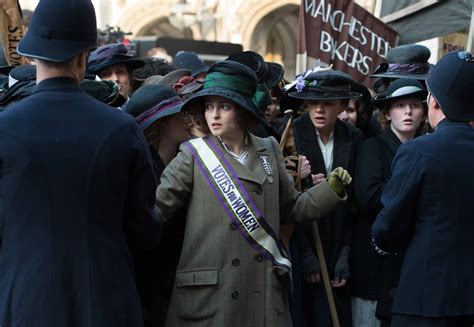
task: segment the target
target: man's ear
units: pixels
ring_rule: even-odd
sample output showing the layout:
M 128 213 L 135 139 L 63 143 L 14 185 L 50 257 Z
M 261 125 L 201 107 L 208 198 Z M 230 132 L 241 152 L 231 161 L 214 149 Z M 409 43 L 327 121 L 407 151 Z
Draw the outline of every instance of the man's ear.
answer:
M 89 52 L 89 50 L 83 50 L 76 58 L 77 62 L 75 63 L 78 65 L 76 66 L 81 68 L 86 66 L 87 65 L 87 61 Z
M 441 108 L 439 104 L 435 98 L 432 94 L 430 94 L 429 99 L 428 107 L 432 106 L 434 108 L 438 110 L 442 109 Z

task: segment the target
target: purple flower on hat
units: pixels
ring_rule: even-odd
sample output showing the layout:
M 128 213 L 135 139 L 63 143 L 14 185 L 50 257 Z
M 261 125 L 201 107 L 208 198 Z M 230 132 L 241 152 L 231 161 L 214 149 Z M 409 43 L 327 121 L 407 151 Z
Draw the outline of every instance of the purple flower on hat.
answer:
M 297 80 L 296 81 L 296 86 L 297 92 L 302 92 L 303 88 L 304 90 L 305 85 L 305 81 L 303 77 L 304 76 L 298 76 Z

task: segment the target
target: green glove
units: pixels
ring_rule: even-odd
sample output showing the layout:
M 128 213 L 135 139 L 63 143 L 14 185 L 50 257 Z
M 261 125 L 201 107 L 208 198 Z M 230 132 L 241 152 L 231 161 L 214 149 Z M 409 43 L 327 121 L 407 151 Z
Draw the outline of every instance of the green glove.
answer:
M 334 192 L 340 196 L 344 196 L 344 186 L 349 185 L 352 181 L 352 179 L 350 175 L 346 170 L 341 167 L 336 167 L 330 174 L 327 179 L 329 186 Z

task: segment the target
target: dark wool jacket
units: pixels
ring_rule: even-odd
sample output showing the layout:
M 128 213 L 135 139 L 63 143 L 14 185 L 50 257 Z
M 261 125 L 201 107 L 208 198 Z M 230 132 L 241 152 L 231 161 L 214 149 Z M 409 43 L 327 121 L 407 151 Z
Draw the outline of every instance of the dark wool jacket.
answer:
M 474 223 L 472 212 L 472 188 L 474 184 L 474 176 L 471 172 L 474 165 L 474 130 L 468 123 L 456 122 L 445 119 L 439 123 L 435 131 L 431 134 L 419 137 L 400 146 L 393 161 L 392 176 L 383 193 L 381 200 L 383 207 L 372 227 L 372 235 L 378 248 L 386 252 L 395 252 L 405 249 L 405 256 L 395 297 L 392 312 L 401 314 L 431 317 L 439 317 L 474 314 L 474 285 L 473 281 L 474 261 L 474 238 L 472 234 Z
M 2 242 L 0 253 L 0 326 L 35 326 L 39 327 L 62 326 L 76 327 L 91 326 L 142 326 L 141 305 L 135 284 L 131 254 L 152 248 L 159 239 L 159 225 L 154 210 L 154 196 L 157 183 L 152 169 L 150 154 L 143 135 L 132 117 L 101 103 L 86 95 L 70 78 L 50 78 L 39 83 L 31 96 L 12 106 L 0 116 L 0 196 L 3 201 L 4 211 L 0 218 L 0 238 Z

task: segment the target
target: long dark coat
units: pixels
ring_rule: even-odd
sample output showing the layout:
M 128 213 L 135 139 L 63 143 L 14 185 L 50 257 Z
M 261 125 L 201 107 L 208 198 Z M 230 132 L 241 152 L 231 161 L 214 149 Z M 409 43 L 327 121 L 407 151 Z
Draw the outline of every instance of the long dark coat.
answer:
M 419 137 L 400 146 L 393 162 L 393 174 L 382 195 L 383 208 L 372 227 L 372 236 L 380 249 L 387 252 L 393 252 L 406 248 L 405 256 L 392 310 L 393 313 L 430 317 L 437 317 L 474 314 L 474 285 L 473 281 L 474 263 L 474 221 L 472 211 L 472 190 L 474 183 L 474 175 L 471 170 L 474 165 L 474 129 L 467 123 L 449 121 L 445 119 L 439 123 L 433 134 Z
M 379 317 L 389 318 L 393 296 L 393 291 L 398 283 L 400 269 L 403 259 L 402 253 L 396 256 L 383 257 L 376 253 L 371 241 L 371 227 L 382 206 L 380 199 L 384 189 L 391 177 L 392 173 L 391 167 L 393 159 L 401 142 L 391 129 L 387 128 L 379 135 L 363 142 L 356 161 L 356 170 L 354 182 L 354 191 L 359 207 L 359 211 L 354 223 L 351 251 L 351 287 L 352 295 L 360 298 L 378 301 L 377 308 L 377 313 Z
M 319 228 L 328 267 L 331 278 L 342 245 L 350 246 L 351 222 L 352 212 L 351 208 L 352 196 L 352 188 L 348 187 L 349 198 L 345 203 L 341 203 L 334 212 L 323 220 L 318 221 Z M 356 154 L 364 136 L 361 131 L 344 122 L 337 120 L 334 131 L 334 143 L 333 168 L 342 167 L 354 176 Z M 307 113 L 295 120 L 295 129 L 296 137 L 300 150 L 307 158 L 311 165 L 312 174 L 322 173 L 327 175 L 323 157 L 317 139 L 316 130 Z M 330 321 L 329 309 L 323 285 L 308 285 L 303 288 L 303 293 L 306 319 L 309 326 L 330 326 Z M 346 326 L 351 325 L 351 316 L 349 286 L 339 289 L 333 289 L 337 303 L 341 325 Z M 314 240 L 310 231 L 305 231 L 306 240 L 298 243 L 301 245 L 308 244 L 316 255 Z M 306 249 L 300 249 L 300 253 L 304 253 Z
M 165 325 L 169 305 L 173 289 L 177 266 L 182 246 L 184 231 L 185 213 L 179 213 L 175 219 L 162 226 L 162 236 L 157 247 L 141 253 L 141 255 L 134 257 L 136 272 L 136 279 L 138 289 L 142 303 L 144 317 L 145 327 L 160 327 Z M 162 161 L 155 149 L 150 147 L 150 151 L 153 159 L 153 168 L 158 179 L 160 178 L 166 166 Z
M 0 192 L 4 210 L 0 218 L 0 236 L 2 243 L 0 254 L 0 325 L 4 327 L 23 326 L 47 327 L 56 326 L 81 327 L 127 326 L 134 327 L 143 325 L 139 299 L 134 279 L 131 251 L 146 249 L 159 240 L 159 226 L 153 209 L 156 180 L 151 167 L 150 156 L 142 133 L 132 118 L 87 96 L 70 78 L 52 78 L 40 82 L 31 96 L 12 106 L 0 116 Z

